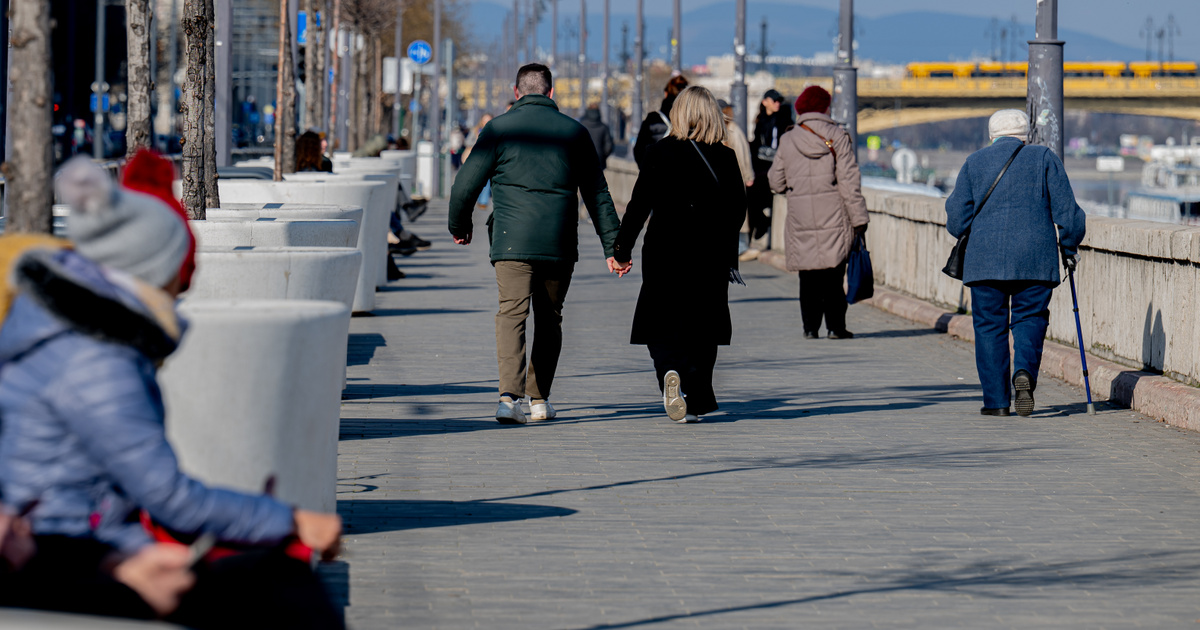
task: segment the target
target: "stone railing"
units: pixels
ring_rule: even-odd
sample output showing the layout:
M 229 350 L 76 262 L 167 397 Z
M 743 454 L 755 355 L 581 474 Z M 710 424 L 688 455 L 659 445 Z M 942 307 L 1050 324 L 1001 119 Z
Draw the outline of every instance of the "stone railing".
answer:
M 1085 345 L 1089 353 L 1135 369 L 1154 371 L 1191 385 L 1200 385 L 1200 318 L 1195 305 L 1200 294 L 1200 228 L 1168 224 L 1089 216 L 1087 236 L 1080 249 L 1081 261 L 1076 275 Z M 970 309 L 969 291 L 964 291 L 962 284 L 940 273 L 955 240 L 945 231 L 944 200 L 864 188 L 872 223 L 867 233 L 877 284 L 944 307 L 949 311 Z M 1063 286 L 1054 293 L 1049 338 L 1070 345 L 1076 344 L 1071 295 L 1064 276 Z M 636 178 L 636 166 L 629 160 L 609 159 L 607 176 L 617 206 L 624 206 Z M 773 249 L 782 252 L 786 201 L 776 196 L 773 217 Z

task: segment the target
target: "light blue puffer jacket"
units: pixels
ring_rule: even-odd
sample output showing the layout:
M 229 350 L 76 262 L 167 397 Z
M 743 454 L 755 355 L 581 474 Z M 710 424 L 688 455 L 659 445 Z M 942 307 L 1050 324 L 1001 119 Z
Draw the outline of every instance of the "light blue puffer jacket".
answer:
M 124 551 L 133 551 L 151 541 L 137 520 L 138 509 L 145 509 L 157 522 L 182 533 L 211 532 L 223 541 L 271 544 L 293 532 L 292 508 L 269 497 L 211 488 L 183 474 L 165 434 L 163 401 L 155 378 L 156 364 L 176 348 L 179 330 L 171 305 L 127 277 L 105 269 L 70 251 L 34 250 L 19 258 L 14 276 L 20 291 L 0 331 L 0 495 L 5 503 L 19 508 L 38 501 L 30 516 L 36 533 L 90 536 Z

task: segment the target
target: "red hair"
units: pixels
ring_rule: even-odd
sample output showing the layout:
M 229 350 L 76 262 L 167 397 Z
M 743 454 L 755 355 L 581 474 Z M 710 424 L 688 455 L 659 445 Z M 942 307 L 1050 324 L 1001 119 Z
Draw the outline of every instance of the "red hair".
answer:
M 815 85 L 806 88 L 795 101 L 795 109 L 796 115 L 812 112 L 824 113 L 829 109 L 831 102 L 831 94 L 823 88 Z
M 187 291 L 196 267 L 195 261 L 196 239 L 188 223 L 188 215 L 179 200 L 175 198 L 172 187 L 176 175 L 173 163 L 151 150 L 142 148 L 126 163 L 122 176 L 122 186 L 130 190 L 150 195 L 159 199 L 177 213 L 187 228 L 189 239 L 189 248 L 179 271 L 181 290 Z

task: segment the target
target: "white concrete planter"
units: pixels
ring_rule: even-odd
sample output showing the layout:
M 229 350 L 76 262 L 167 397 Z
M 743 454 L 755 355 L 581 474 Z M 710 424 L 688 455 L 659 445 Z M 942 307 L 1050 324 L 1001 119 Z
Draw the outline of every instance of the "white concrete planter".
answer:
M 284 183 L 292 182 L 315 183 L 378 182 L 385 184 L 385 191 L 376 193 L 377 203 L 386 209 L 387 216 L 383 219 L 384 241 L 384 255 L 368 257 L 366 270 L 374 266 L 376 287 L 387 286 L 386 232 L 389 231 L 391 214 L 395 211 L 398 192 L 399 176 L 396 171 L 361 171 L 349 170 L 344 173 L 329 173 L 307 172 L 287 175 Z
M 347 351 L 349 312 L 342 303 L 315 301 L 231 300 L 192 300 L 179 307 L 191 325 L 178 351 L 169 358 L 159 375 L 167 411 L 167 433 L 185 471 L 206 482 L 259 493 L 270 475 L 276 478 L 276 497 L 303 508 L 331 512 L 336 508 L 337 454 L 342 369 Z
M 199 247 L 255 246 L 276 247 L 342 247 L 357 248 L 359 234 L 358 221 L 321 219 L 279 220 L 267 218 L 248 221 L 243 219 L 220 219 L 210 218 L 203 221 L 190 221 Z
M 272 182 L 257 180 L 219 180 L 223 206 L 240 207 L 233 204 L 278 202 L 284 204 L 303 204 L 349 206 L 363 208 L 364 216 L 360 229 L 359 247 L 364 251 L 364 272 L 360 278 L 364 291 L 358 296 L 355 312 L 367 312 L 374 309 L 374 294 L 366 292 L 365 287 L 378 287 L 378 276 L 372 274 L 386 273 L 387 237 L 389 214 L 394 211 L 396 189 L 385 181 L 375 181 L 343 179 L 337 180 Z
M 358 275 L 361 267 L 362 253 L 353 248 L 315 248 L 239 246 L 235 247 L 207 247 L 197 250 L 197 269 L 191 288 L 185 296 L 190 299 L 252 298 L 290 300 L 326 300 L 340 302 L 349 309 L 353 308 Z

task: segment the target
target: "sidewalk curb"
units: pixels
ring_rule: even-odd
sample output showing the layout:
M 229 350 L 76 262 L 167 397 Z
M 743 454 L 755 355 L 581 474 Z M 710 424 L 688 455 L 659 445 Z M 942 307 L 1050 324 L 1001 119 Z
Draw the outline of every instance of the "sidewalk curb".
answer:
M 1124 406 L 1171 425 L 1200 432 L 1200 388 L 1195 388 L 1163 376 L 1131 368 L 1088 354 L 1087 359 L 1094 398 Z M 966 341 L 975 341 L 971 317 L 946 311 L 930 303 L 877 286 L 874 297 L 862 302 L 884 311 L 931 327 Z M 1047 339 L 1040 372 L 1078 387 L 1083 387 L 1082 367 L 1078 349 Z M 774 251 L 766 251 L 757 259 L 764 264 L 786 272 L 784 256 Z

